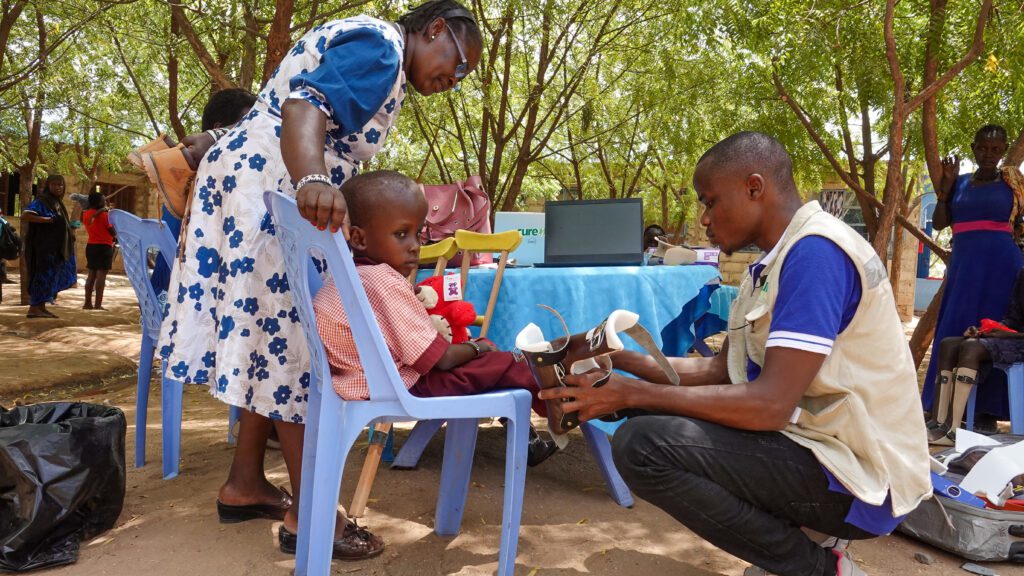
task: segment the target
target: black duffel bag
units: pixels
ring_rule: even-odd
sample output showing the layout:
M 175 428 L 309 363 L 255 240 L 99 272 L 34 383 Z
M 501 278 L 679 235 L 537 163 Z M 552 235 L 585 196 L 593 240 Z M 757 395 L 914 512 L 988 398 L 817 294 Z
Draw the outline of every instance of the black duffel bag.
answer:
M 76 562 L 80 540 L 90 539 L 114 526 L 123 506 L 125 493 L 125 450 L 126 418 L 119 408 L 94 404 L 57 402 L 14 407 L 11 411 L 0 407 L 0 570 L 17 572 Z

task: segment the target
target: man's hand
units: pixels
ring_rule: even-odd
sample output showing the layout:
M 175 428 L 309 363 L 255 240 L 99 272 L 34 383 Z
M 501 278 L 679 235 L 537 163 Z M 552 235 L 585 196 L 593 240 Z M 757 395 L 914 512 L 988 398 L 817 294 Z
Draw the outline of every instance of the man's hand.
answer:
M 566 375 L 564 380 L 568 386 L 541 390 L 537 396 L 543 400 L 567 398 L 573 399 L 561 405 L 566 412 L 578 411 L 581 423 L 618 411 L 627 407 L 626 401 L 628 389 L 632 380 L 613 372 L 608 382 L 596 389 L 592 385 L 606 374 L 600 370 L 592 370 L 583 374 L 575 375 Z
M 312 182 L 303 186 L 296 193 L 296 201 L 300 214 L 318 229 L 323 230 L 329 226 L 334 233 L 339 229 L 343 230 L 345 238 L 349 240 L 349 221 L 345 199 L 340 190 L 331 185 L 318 182 Z
M 968 327 L 964 333 L 964 337 L 969 338 L 976 338 L 980 336 L 980 331 L 976 326 Z

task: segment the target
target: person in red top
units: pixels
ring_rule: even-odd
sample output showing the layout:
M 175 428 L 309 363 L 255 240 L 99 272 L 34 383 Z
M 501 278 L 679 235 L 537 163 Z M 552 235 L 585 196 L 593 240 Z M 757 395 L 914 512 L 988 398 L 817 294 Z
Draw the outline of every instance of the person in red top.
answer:
M 88 195 L 88 208 L 82 215 L 82 220 L 85 225 L 88 235 L 88 240 L 85 253 L 87 262 L 88 274 L 85 286 L 85 302 L 83 308 L 105 310 L 102 305 L 106 277 L 108 272 L 111 268 L 114 254 L 113 245 L 117 234 L 109 221 L 105 198 L 101 193 L 93 192 Z M 95 301 L 92 299 L 95 290 Z
M 453 345 L 438 333 L 407 277 L 419 264 L 419 231 L 423 226 L 428 206 L 420 187 L 407 177 L 392 170 L 358 174 L 341 185 L 351 222 L 349 246 L 354 251 L 357 270 L 382 334 L 405 385 L 414 396 L 425 397 L 471 395 L 501 389 L 519 388 L 529 390 L 534 396 L 533 410 L 542 416 L 546 416 L 546 405 L 536 397 L 539 389 L 526 360 L 506 351 L 500 351 L 487 339 L 477 339 Z M 318 328 L 327 354 L 334 389 L 344 400 L 367 400 L 369 391 L 349 323 L 334 283 L 330 279 L 319 292 L 313 302 Z M 534 467 L 558 450 L 554 442 L 543 438 L 530 426 L 527 464 Z

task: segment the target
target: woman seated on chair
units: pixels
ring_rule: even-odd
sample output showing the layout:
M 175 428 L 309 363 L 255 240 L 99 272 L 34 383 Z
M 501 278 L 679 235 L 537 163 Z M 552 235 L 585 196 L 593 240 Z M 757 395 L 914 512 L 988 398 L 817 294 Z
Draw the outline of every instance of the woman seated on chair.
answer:
M 420 186 L 405 176 L 389 170 L 356 175 L 341 186 L 351 221 L 350 246 L 355 254 L 355 263 L 369 301 L 404 384 L 414 396 L 424 397 L 472 395 L 495 390 L 517 388 L 529 390 L 533 395 L 533 408 L 540 415 L 546 415 L 545 403 L 535 398 L 539 388 L 525 359 L 519 359 L 511 353 L 497 350 L 491 341 L 482 338 L 453 345 L 439 334 L 407 278 L 418 266 L 420 245 L 417 233 L 423 226 L 428 207 Z M 348 320 L 332 280 L 313 299 L 317 322 L 331 368 L 334 388 L 344 400 L 367 400 L 369 392 Z M 528 458 L 529 465 L 536 465 L 558 450 L 554 442 L 542 439 L 531 425 Z
M 972 390 L 977 381 L 979 369 L 986 363 L 1009 365 L 1024 361 L 1024 302 L 1024 268 L 1017 275 L 1008 309 L 1005 317 L 1000 324 L 983 321 L 981 328 L 973 326 L 967 329 L 963 337 L 949 337 L 942 340 L 939 347 L 939 376 L 933 401 L 934 417 L 928 424 L 930 443 L 941 445 L 954 445 L 955 431 L 960 425 Z

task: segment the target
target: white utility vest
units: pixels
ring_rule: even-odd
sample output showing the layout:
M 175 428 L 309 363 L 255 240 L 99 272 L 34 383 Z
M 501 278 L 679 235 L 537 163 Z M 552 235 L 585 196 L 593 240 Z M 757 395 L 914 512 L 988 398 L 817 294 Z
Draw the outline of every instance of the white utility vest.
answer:
M 815 235 L 825 237 L 837 244 L 852 259 L 860 278 L 862 292 L 860 303 L 849 325 L 836 337 L 830 354 L 799 402 L 796 417 L 781 433 L 813 452 L 817 458 L 858 500 L 880 506 L 891 492 L 893 515 L 906 515 L 931 493 L 929 457 L 926 431 L 918 395 L 917 377 L 884 265 L 869 244 L 849 226 L 822 210 L 816 201 L 799 208 L 779 241 L 777 255 L 760 274 L 765 283 L 755 289 L 748 271 L 730 311 L 728 366 L 731 383 L 747 383 L 747 358 L 762 366 L 783 263 L 790 249 L 803 237 Z

